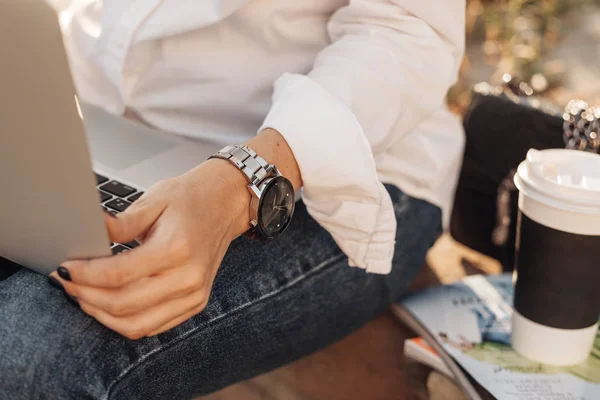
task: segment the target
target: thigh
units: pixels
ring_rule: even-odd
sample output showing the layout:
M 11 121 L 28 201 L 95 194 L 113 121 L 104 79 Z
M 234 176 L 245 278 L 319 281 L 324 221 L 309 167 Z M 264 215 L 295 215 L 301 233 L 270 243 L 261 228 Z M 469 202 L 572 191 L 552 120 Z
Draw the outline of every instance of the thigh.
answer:
M 0 351 L 3 355 L 0 364 L 3 382 L 0 386 L 0 398 L 8 400 L 26 398 L 102 399 L 189 398 L 214 391 L 237 381 L 254 376 L 290 362 L 341 338 L 373 318 L 404 292 L 422 264 L 426 253 L 440 231 L 440 210 L 426 202 L 410 198 L 395 188 L 389 187 L 395 205 L 398 222 L 397 245 L 393 271 L 387 276 L 370 275 L 361 270 L 348 267 L 346 258 L 329 235 L 308 214 L 304 206 L 299 203 L 295 221 L 283 237 L 265 247 L 244 239 L 236 240 L 226 255 L 215 282 L 210 302 L 205 311 L 174 329 L 156 337 L 133 341 L 125 339 L 103 327 L 64 300 L 61 293 L 48 285 L 42 276 L 23 270 L 0 284 Z

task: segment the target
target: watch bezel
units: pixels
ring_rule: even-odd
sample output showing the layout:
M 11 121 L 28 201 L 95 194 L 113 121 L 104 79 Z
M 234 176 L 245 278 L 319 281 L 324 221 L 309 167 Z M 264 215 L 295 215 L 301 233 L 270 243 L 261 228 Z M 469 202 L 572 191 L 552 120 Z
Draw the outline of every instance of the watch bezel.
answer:
M 255 209 L 256 214 L 254 220 L 256 223 L 254 230 L 264 237 L 272 239 L 280 235 L 287 230 L 292 220 L 295 210 L 295 199 L 292 203 L 292 206 L 288 220 L 278 232 L 274 234 L 267 234 L 261 217 L 261 210 L 263 206 L 263 201 L 266 196 L 265 195 L 276 183 L 284 183 L 289 189 L 292 196 L 296 195 L 292 184 L 288 179 L 280 175 L 272 178 L 268 178 L 261 186 L 261 195 L 258 201 L 257 207 Z

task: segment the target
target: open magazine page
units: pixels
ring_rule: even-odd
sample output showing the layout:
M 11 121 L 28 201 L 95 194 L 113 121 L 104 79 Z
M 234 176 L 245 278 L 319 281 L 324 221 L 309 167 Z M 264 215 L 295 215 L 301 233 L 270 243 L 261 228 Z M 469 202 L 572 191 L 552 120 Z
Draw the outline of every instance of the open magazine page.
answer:
M 435 287 L 415 294 L 405 298 L 401 304 L 423 324 L 439 344 L 480 384 L 498 399 L 533 400 L 600 400 L 600 334 L 596 340 L 594 350 L 585 363 L 569 367 L 553 367 L 529 361 L 515 353 L 510 346 L 510 324 L 512 312 L 513 282 L 510 273 L 497 276 L 471 276 L 456 284 Z
M 400 318 L 405 324 L 423 338 L 433 349 L 451 372 L 453 380 L 457 383 L 465 395 L 468 400 L 489 400 L 485 397 L 482 397 L 471 381 L 472 380 L 464 371 L 444 349 L 441 345 L 429 332 L 421 322 L 410 313 L 407 309 L 402 306 L 395 306 L 392 310 L 396 316 Z

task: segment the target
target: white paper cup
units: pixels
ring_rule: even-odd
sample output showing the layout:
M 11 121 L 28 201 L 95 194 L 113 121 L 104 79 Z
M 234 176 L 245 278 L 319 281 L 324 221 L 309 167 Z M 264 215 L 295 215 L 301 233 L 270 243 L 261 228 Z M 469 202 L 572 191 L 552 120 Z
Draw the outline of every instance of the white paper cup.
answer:
M 512 345 L 517 352 L 534 361 L 557 366 L 573 365 L 583 362 L 589 355 L 595 339 L 600 311 L 600 155 L 571 150 L 530 150 L 525 161 L 520 164 L 514 180 L 519 190 L 519 217 L 517 235 L 516 269 L 518 276 L 515 291 L 512 337 Z

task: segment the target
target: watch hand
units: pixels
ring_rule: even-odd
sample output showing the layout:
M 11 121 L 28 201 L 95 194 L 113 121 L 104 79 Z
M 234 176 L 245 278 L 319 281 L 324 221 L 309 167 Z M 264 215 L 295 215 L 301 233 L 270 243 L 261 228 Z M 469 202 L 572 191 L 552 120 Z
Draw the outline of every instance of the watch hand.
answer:
M 279 192 L 275 193 L 275 197 L 273 201 L 274 204 L 280 204 L 279 197 L 279 193 L 277 193 Z
M 277 214 L 274 214 L 270 216 L 271 217 L 267 219 L 264 223 L 265 226 L 269 226 L 271 222 L 275 219 L 275 215 Z

